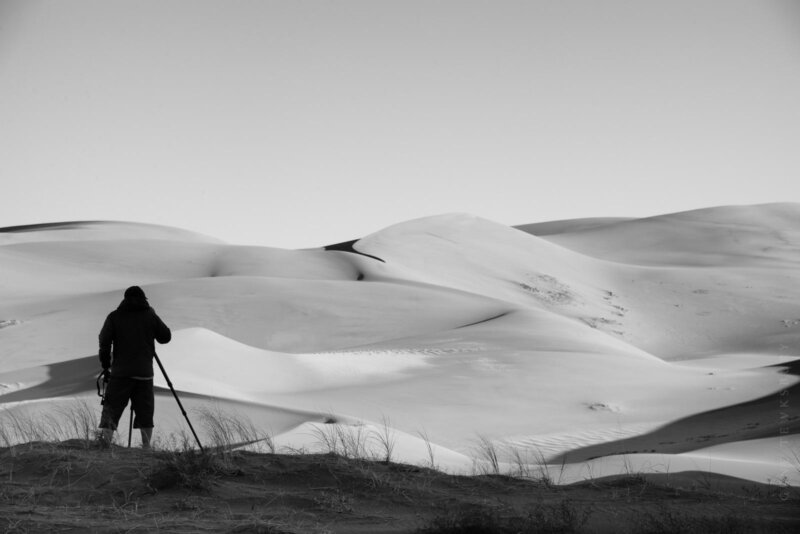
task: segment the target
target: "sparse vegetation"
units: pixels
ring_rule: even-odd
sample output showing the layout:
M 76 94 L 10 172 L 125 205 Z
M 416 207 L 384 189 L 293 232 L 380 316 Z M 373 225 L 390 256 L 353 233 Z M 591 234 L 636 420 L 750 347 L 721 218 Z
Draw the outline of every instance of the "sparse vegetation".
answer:
M 317 440 L 328 454 L 338 455 L 350 459 L 364 459 L 370 456 L 368 447 L 369 433 L 364 425 L 350 425 L 333 422 L 316 427 L 314 434 Z
M 392 429 L 391 422 L 388 417 L 384 416 L 382 419 L 382 424 L 380 428 L 373 432 L 373 438 L 378 444 L 383 453 L 382 456 L 382 460 L 386 463 L 391 463 L 397 440 L 396 432 Z
M 417 432 L 417 434 L 424 442 L 426 446 L 427 453 L 428 459 L 428 466 L 432 469 L 437 469 L 438 467 L 435 458 L 435 452 L 427 431 L 423 429 Z
M 78 399 L 64 403 L 53 413 L 42 414 L 35 416 L 26 412 L 18 412 L 5 408 L 0 408 L 0 446 L 9 447 L 16 444 L 42 442 L 58 442 L 73 439 L 83 440 L 88 446 L 94 439 L 99 415 L 91 405 L 84 399 Z
M 156 491 L 178 487 L 194 490 L 210 491 L 214 482 L 222 475 L 235 470 L 227 466 L 219 452 L 202 452 L 195 449 L 186 449 L 182 451 L 170 451 L 157 454 L 158 461 L 149 471 L 146 477 L 147 485 Z
M 497 447 L 491 439 L 482 435 L 478 435 L 477 439 L 476 456 L 478 460 L 476 466 L 476 470 L 482 474 L 493 474 L 497 475 L 501 474 L 501 469 Z
M 205 445 L 210 446 L 224 453 L 240 447 L 247 446 L 249 450 L 274 453 L 275 449 L 274 442 L 270 433 L 260 430 L 250 419 L 239 413 L 226 412 L 221 407 L 204 407 L 197 410 L 200 417 L 200 423 L 205 431 L 205 436 L 211 441 Z
M 330 533 L 358 531 L 441 533 L 511 533 L 613 532 L 627 533 L 694 532 L 794 532 L 800 524 L 800 495 L 792 488 L 749 484 L 740 491 L 727 493 L 714 490 L 709 483 L 681 486 L 651 480 L 641 474 L 557 487 L 542 468 L 543 454 L 478 437 L 478 444 L 486 469 L 477 477 L 452 476 L 430 468 L 391 463 L 395 440 L 388 420 L 378 429 L 332 421 L 318 428 L 327 454 L 276 455 L 272 440 L 241 415 L 212 409 L 197 412 L 210 441 L 204 452 L 194 448 L 194 440 L 186 435 L 165 437 L 153 452 L 116 446 L 103 450 L 94 448 L 93 434 L 95 417 L 93 406 L 66 403 L 55 427 L 50 420 L 3 411 L 0 427 L 0 481 L 0 530 L 7 532 L 85 531 L 90 532 L 152 531 L 157 532 L 207 532 Z M 419 433 L 429 449 L 430 465 L 435 465 L 433 447 L 425 432 Z M 262 446 L 262 453 L 242 449 L 245 444 Z M 528 479 L 506 477 L 505 468 Z M 37 438 L 24 444 L 17 440 L 26 437 Z

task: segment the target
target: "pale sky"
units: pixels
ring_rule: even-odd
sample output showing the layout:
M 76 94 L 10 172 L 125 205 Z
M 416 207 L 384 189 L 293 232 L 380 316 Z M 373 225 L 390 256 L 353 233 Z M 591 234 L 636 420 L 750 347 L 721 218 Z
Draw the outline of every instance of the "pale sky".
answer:
M 534 1 L 348 1 L 0 0 L 0 226 L 60 221 L 110 219 L 162 224 L 198 231 L 233 243 L 302 248 L 354 239 L 408 219 L 451 212 L 468 212 L 506 224 L 595 216 L 644 216 L 716 205 L 800 200 L 800 2 L 794 0 Z

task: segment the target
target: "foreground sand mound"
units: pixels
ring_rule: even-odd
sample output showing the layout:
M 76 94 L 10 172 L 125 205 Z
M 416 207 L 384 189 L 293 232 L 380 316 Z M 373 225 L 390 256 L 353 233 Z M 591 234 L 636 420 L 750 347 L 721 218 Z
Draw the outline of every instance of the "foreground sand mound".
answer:
M 404 534 L 412 532 L 567 532 L 590 533 L 644 532 L 713 532 L 767 534 L 795 532 L 800 522 L 797 489 L 757 484 L 705 472 L 596 478 L 589 483 L 557 487 L 545 481 L 493 476 L 454 476 L 425 468 L 396 462 L 366 461 L 342 454 L 263 454 L 244 452 L 201 455 L 193 451 L 143 451 L 116 446 L 110 452 L 88 448 L 85 440 L 73 439 L 58 443 L 31 443 L 9 449 L 0 447 L 0 470 L 13 473 L 13 483 L 4 484 L 0 512 L 12 532 L 81 532 L 138 531 L 168 533 L 205 532 L 335 533 Z M 334 425 L 308 425 L 303 430 L 335 433 Z M 420 440 L 421 455 L 429 448 Z

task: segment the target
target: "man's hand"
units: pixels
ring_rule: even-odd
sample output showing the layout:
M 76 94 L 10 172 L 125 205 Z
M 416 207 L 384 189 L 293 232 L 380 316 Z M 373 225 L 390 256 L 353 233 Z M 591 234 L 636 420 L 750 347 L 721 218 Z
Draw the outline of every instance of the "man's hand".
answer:
M 108 382 L 110 379 L 110 372 L 109 368 L 104 368 L 102 374 L 103 380 L 104 382 Z

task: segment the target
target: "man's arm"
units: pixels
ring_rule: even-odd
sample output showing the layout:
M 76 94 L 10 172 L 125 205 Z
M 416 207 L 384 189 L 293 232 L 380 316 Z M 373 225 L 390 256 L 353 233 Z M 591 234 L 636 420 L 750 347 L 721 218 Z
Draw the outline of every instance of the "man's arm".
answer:
M 113 326 L 111 316 L 110 314 L 106 319 L 99 335 L 99 349 L 98 353 L 101 365 L 104 370 L 107 370 L 111 365 L 111 351 L 113 340 Z
M 155 312 L 153 310 L 153 314 L 155 321 L 155 339 L 158 343 L 163 344 L 169 343 L 171 339 L 171 331 Z

